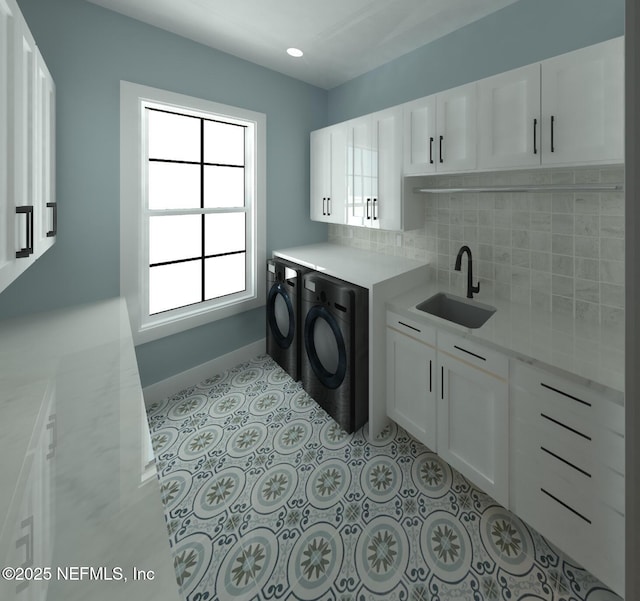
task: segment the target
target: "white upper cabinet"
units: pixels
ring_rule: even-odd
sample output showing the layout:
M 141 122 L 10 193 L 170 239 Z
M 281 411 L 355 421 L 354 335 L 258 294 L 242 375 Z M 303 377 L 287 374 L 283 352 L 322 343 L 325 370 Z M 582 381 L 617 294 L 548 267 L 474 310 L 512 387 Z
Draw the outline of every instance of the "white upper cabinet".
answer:
M 55 150 L 55 93 L 53 81 L 15 0 L 0 0 L 0 176 L 0 292 L 4 289 L 42 255 L 55 241 L 55 201 L 54 194 Z
M 347 127 L 343 124 L 311 132 L 310 140 L 310 215 L 312 220 L 342 224 L 346 223 L 346 209 L 347 187 L 346 173 L 347 165 Z
M 540 141 L 540 64 L 534 64 L 481 80 L 477 83 L 478 105 L 478 169 L 523 168 L 539 166 L 542 149 Z
M 542 63 L 542 134 L 543 152 L 542 163 L 547 165 L 624 162 L 624 81 L 623 38 L 617 38 L 547 60 Z
M 432 95 L 403 105 L 404 123 L 404 173 L 408 175 L 413 174 L 423 174 L 434 173 L 436 169 L 436 156 L 435 151 L 436 135 L 436 96 Z
M 476 168 L 476 84 L 473 83 L 448 90 L 436 96 L 437 142 L 437 159 L 436 170 L 440 172 L 468 171 Z
M 383 111 L 348 122 L 347 165 L 347 224 L 380 229 L 402 229 L 402 204 L 401 171 L 402 152 L 401 143 L 401 110 L 400 107 Z
M 459 87 L 403 105 L 404 113 L 404 171 L 405 175 L 466 171 L 476 169 L 476 83 Z

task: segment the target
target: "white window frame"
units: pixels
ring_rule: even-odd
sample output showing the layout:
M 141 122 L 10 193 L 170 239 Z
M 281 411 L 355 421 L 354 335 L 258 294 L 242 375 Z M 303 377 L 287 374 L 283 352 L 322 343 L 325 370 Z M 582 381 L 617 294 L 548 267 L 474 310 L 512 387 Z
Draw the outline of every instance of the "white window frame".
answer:
M 120 294 L 126 299 L 134 341 L 138 345 L 265 305 L 266 221 L 266 115 L 252 111 L 121 80 L 120 91 Z M 246 200 L 247 216 L 247 289 L 243 292 L 152 315 L 148 312 L 148 232 L 146 226 L 146 121 L 145 114 L 147 106 L 161 107 L 186 114 L 249 122 L 253 130 L 251 160 L 255 172 L 253 189 L 248 191 Z

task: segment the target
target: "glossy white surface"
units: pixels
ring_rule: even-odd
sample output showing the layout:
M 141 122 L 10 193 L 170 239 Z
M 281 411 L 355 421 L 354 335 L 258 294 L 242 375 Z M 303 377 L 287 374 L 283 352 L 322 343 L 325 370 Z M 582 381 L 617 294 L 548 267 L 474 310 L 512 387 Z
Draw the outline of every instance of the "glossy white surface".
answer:
M 49 563 L 32 567 L 52 567 L 53 575 L 45 595 L 48 600 L 178 599 L 178 591 L 156 475 L 142 484 L 149 437 L 135 355 L 124 300 L 116 299 L 0 323 L 0 439 L 2 443 L 0 513 L 4 520 L 0 543 L 0 563 L 5 566 L 8 557 L 16 557 L 15 523 L 19 522 L 25 481 L 29 482 L 30 464 L 39 455 L 33 441 L 45 449 L 39 460 L 46 464 L 51 484 L 33 483 L 37 490 L 50 488 L 43 513 L 49 516 L 48 534 L 39 530 L 36 520 L 33 537 L 37 556 L 38 540 L 51 537 Z M 57 580 L 56 567 L 82 566 L 120 568 L 128 582 L 97 580 L 86 577 L 72 581 Z M 132 567 L 154 571 L 153 581 L 133 581 Z M 15 587 L 0 582 L 1 599 L 17 599 Z M 43 423 L 44 412 L 55 411 L 55 433 Z M 24 550 L 17 560 L 25 562 Z
M 274 256 L 281 257 L 316 270 L 369 289 L 378 284 L 415 269 L 423 268 L 426 263 L 406 258 L 393 256 L 327 243 L 320 243 L 310 245 L 278 250 L 274 251 Z
M 559 370 L 580 376 L 593 385 L 603 385 L 621 392 L 624 390 L 624 339 L 605 326 L 593 326 L 567 316 L 543 311 L 530 305 L 507 301 L 481 293 L 473 296 L 479 302 L 495 306 L 498 310 L 484 325 L 477 329 L 466 328 L 416 309 L 417 304 L 438 292 L 449 292 L 461 296 L 460 290 L 437 284 L 434 271 L 430 269 L 428 282 L 388 301 L 388 309 L 417 321 L 431 324 L 477 341 L 533 364 L 538 364 L 546 369 Z

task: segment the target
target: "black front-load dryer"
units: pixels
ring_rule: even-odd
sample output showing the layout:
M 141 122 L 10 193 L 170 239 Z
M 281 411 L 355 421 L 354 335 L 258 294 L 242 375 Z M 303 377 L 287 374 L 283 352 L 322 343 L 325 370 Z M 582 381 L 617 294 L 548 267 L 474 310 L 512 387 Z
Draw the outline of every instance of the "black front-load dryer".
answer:
M 310 270 L 304 267 L 279 258 L 275 258 L 267 261 L 267 300 L 266 304 L 267 330 L 267 353 L 296 381 L 300 379 L 301 332 L 300 301 L 300 289 L 302 285 L 302 276 Z
M 302 354 L 302 382 L 305 390 L 346 432 L 351 433 L 360 428 L 368 420 L 368 290 L 355 285 L 317 272 L 311 272 L 303 276 L 302 311 L 304 318 L 304 350 Z

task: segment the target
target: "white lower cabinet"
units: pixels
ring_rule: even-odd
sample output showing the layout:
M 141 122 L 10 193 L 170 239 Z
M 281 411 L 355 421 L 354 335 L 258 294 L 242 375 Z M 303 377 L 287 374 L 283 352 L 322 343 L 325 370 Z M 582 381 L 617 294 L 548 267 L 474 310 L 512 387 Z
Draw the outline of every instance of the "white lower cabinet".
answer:
M 436 344 L 436 333 L 434 328 L 417 323 L 388 312 L 387 317 L 387 409 L 389 417 L 432 450 L 436 450 L 436 434 L 437 424 L 436 420 L 437 388 Z
M 620 595 L 624 592 L 624 407 L 621 393 L 585 384 L 544 371 L 513 359 L 511 369 L 511 467 L 510 471 L 511 509 L 550 541 Z
M 508 361 L 506 357 L 468 340 L 443 332 L 438 332 L 438 366 L 440 381 L 438 400 L 438 454 L 471 481 L 503 505 L 508 507 L 508 467 L 509 445 L 508 392 Z

